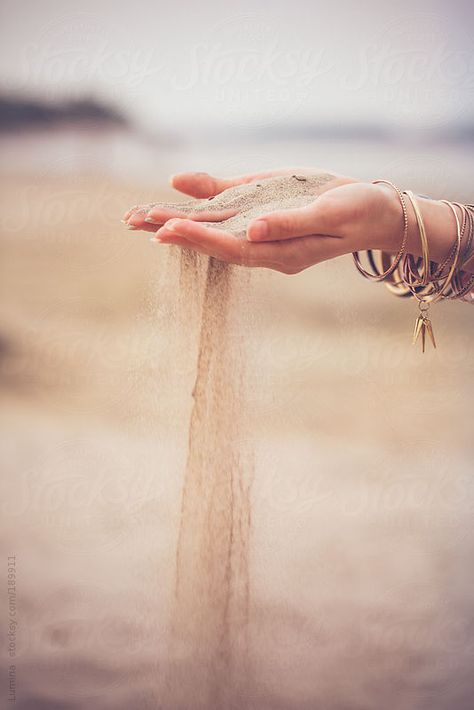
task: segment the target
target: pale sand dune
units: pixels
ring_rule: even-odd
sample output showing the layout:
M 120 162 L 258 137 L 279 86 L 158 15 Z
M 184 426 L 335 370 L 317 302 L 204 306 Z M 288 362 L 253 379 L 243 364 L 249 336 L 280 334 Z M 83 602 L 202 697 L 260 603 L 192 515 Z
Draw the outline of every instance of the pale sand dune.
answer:
M 295 277 L 255 271 L 246 286 L 246 320 L 234 335 L 247 354 L 246 431 L 242 433 L 242 450 L 255 450 L 249 577 L 248 673 L 239 683 L 240 698 L 230 696 L 229 703 L 251 709 L 467 709 L 472 705 L 473 542 L 472 427 L 470 403 L 473 381 L 472 314 L 467 306 L 444 304 L 433 313 L 440 349 L 423 357 L 409 345 L 413 308 L 359 277 L 348 259 L 339 259 Z M 173 649 L 168 643 L 180 506 L 197 351 L 198 302 L 189 302 L 186 348 L 175 317 L 181 281 L 174 248 L 150 246 L 145 234 L 123 232 L 116 219 L 127 205 L 172 196 L 101 181 L 27 180 L 2 184 L 3 259 L 9 264 L 2 274 L 2 379 L 5 395 L 2 443 L 2 546 L 6 555 L 15 552 L 19 561 L 18 708 L 163 708 L 167 680 L 194 663 L 185 644 Z

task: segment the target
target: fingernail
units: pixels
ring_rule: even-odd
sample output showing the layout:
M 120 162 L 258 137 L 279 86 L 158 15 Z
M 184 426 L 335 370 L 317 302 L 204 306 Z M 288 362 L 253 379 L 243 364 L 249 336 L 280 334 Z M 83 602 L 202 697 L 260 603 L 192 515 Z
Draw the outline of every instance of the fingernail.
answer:
M 251 232 L 251 237 L 249 233 L 248 238 L 252 240 L 263 240 L 267 237 L 268 233 L 268 224 L 263 220 L 255 220 L 250 226 L 249 232 Z
M 154 236 L 149 239 L 149 241 L 152 243 L 161 243 L 162 241 L 163 240 L 159 237 Z
M 166 229 L 173 231 L 175 231 L 183 220 L 179 219 L 173 219 L 166 222 Z
M 129 230 L 136 230 L 137 228 L 136 226 L 130 225 L 128 223 L 127 228 Z
M 158 222 L 156 222 L 154 218 L 148 216 L 144 218 L 144 221 L 148 223 L 154 224 L 158 224 Z
M 121 223 L 122 223 L 126 225 L 128 224 L 127 220 L 121 219 L 121 221 L 120 219 Z

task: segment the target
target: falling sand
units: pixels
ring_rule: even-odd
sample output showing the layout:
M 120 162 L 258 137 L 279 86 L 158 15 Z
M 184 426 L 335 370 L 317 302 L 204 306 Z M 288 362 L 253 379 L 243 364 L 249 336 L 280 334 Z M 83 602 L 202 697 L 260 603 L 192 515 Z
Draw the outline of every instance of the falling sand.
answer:
M 242 285 L 243 271 L 212 258 L 206 259 L 187 251 L 180 251 L 181 325 L 185 325 L 184 312 L 197 302 L 201 302 L 197 366 L 189 431 L 188 449 L 176 559 L 176 583 L 172 625 L 172 666 L 167 685 L 167 708 L 239 708 L 250 686 L 248 641 L 249 611 L 249 546 L 251 523 L 251 488 L 253 473 L 250 454 L 245 450 L 244 413 L 245 360 L 241 351 L 242 334 L 239 330 L 245 310 L 245 289 Z M 210 201 L 196 200 L 175 207 L 192 214 L 209 201 L 216 213 L 231 206 L 239 213 L 219 225 L 239 235 L 243 234 L 248 220 L 265 210 L 308 204 L 333 176 L 297 176 L 271 179 L 230 189 Z M 201 277 L 204 281 L 203 288 L 198 288 Z
M 230 266 L 213 259 L 207 261 L 183 251 L 181 255 L 181 286 L 188 284 L 191 294 L 197 291 L 193 280 L 205 269 L 197 367 L 189 432 L 188 448 L 176 558 L 176 580 L 172 627 L 172 655 L 175 664 L 169 676 L 166 707 L 201 708 L 233 707 L 233 699 L 241 694 L 239 685 L 245 676 L 249 606 L 249 572 L 250 492 L 253 470 L 244 450 L 241 403 L 244 361 L 236 337 L 235 321 L 239 278 Z

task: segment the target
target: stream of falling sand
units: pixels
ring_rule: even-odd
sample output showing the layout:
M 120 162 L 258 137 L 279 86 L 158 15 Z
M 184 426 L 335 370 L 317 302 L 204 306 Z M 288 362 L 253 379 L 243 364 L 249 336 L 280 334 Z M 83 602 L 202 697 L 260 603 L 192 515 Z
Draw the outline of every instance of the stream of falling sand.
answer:
M 172 627 L 173 643 L 179 659 L 169 681 L 173 707 L 211 708 L 234 707 L 234 701 L 242 692 L 241 683 L 246 676 L 247 634 L 249 606 L 249 538 L 251 519 L 250 494 L 252 467 L 243 450 L 241 430 L 243 379 L 243 365 L 235 323 L 237 299 L 237 275 L 231 266 L 209 258 L 205 278 L 198 348 L 197 368 L 189 430 L 188 448 L 176 558 L 176 583 Z M 196 288 L 200 259 L 183 251 L 181 258 L 181 288 Z

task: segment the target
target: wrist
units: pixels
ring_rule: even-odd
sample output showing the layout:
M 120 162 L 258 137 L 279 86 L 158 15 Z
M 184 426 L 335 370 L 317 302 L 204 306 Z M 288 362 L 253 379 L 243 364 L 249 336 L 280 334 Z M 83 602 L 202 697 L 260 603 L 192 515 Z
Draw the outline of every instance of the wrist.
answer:
M 431 261 L 438 263 L 442 262 L 449 253 L 450 249 L 457 239 L 457 226 L 455 218 L 449 206 L 443 202 L 426 198 L 417 197 L 417 202 L 421 211 L 427 235 L 429 251 L 429 257 Z M 409 252 L 417 256 L 421 254 L 421 244 L 416 223 L 415 224 L 409 242 L 408 248 Z M 462 214 L 460 208 L 454 205 L 454 207 L 460 223 L 462 222 Z
M 379 194 L 379 206 L 377 218 L 374 225 L 375 229 L 371 241 L 371 248 L 395 254 L 399 251 L 403 240 L 404 228 L 404 214 L 401 202 L 399 196 L 394 188 L 384 183 L 378 183 L 375 185 Z M 408 221 L 408 240 L 410 241 L 414 218 L 408 199 L 406 199 L 405 203 L 407 211 Z
M 456 239 L 457 228 L 455 220 L 451 210 L 445 203 L 427 198 L 416 196 L 417 203 L 422 215 L 428 240 L 430 261 L 439 263 L 443 261 Z M 404 224 L 403 212 L 399 197 L 394 189 L 386 184 L 378 185 L 381 194 L 382 216 L 380 220 L 380 227 L 374 240 L 377 245 L 372 247 L 392 254 L 397 254 L 402 244 Z M 409 199 L 405 198 L 408 221 L 408 227 L 406 251 L 415 256 L 422 256 L 421 240 L 413 207 Z M 459 208 L 454 206 L 460 220 L 461 213 Z

